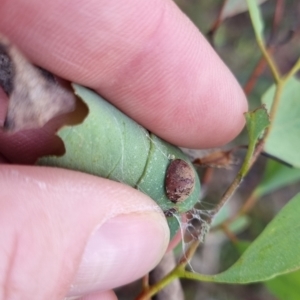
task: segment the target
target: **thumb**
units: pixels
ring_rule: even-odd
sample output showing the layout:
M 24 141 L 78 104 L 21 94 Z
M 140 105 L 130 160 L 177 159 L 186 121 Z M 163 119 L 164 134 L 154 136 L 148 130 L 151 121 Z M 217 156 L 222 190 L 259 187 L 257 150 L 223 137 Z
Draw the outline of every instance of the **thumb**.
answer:
M 0 171 L 0 201 L 1 205 L 0 218 L 0 275 L 4 284 L 2 293 L 8 298 L 12 297 L 21 299 L 60 299 L 66 296 L 86 295 L 95 291 L 105 291 L 132 281 L 142 276 L 150 270 L 159 262 L 167 247 L 169 237 L 168 228 L 163 215 L 155 203 L 146 196 L 127 186 L 104 179 L 76 172 L 61 169 L 2 165 Z

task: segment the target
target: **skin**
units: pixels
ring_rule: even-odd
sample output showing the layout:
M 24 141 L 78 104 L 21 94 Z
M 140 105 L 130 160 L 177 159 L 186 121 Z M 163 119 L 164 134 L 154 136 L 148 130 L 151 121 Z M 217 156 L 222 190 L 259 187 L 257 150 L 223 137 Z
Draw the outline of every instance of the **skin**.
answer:
M 244 124 L 243 112 L 247 110 L 246 100 L 234 77 L 194 26 L 179 10 L 172 1 L 121 0 L 101 1 L 48 0 L 42 1 L 0 0 L 0 30 L 34 63 L 68 80 L 93 88 L 139 123 L 166 140 L 180 146 L 200 148 L 219 146 L 230 141 L 240 132 Z M 0 170 L 0 280 L 1 284 L 0 299 L 61 299 L 67 296 L 81 296 L 85 299 L 116 299 L 112 289 L 141 277 L 158 263 L 168 247 L 169 231 L 163 215 L 153 201 L 138 191 L 118 183 L 73 171 L 7 164 L 7 162 L 20 163 L 32 163 L 37 155 L 51 152 L 55 144 L 52 135 L 55 126 L 53 122 L 44 129 L 23 132 L 14 135 L 0 134 L 1 165 Z M 2 92 L 0 96 L 0 121 L 4 118 L 7 102 Z

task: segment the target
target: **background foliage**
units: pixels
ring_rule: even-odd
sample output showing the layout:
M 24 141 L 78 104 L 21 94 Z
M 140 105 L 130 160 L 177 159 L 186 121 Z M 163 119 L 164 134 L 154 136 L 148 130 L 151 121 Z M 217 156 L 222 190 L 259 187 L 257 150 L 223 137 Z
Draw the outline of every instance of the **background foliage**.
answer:
M 299 141 L 300 125 L 299 121 L 300 101 L 299 97 L 300 87 L 299 79 L 292 77 L 284 82 L 280 95 L 281 99 L 273 126 L 268 136 L 264 149 L 269 154 L 280 159 L 276 161 L 261 155 L 230 202 L 224 206 L 213 223 L 213 227 L 204 244 L 199 247 L 191 263 L 192 269 L 202 274 L 221 274 L 214 276 L 204 275 L 192 277 L 201 281 L 182 280 L 186 299 L 212 299 L 216 300 L 233 299 L 255 299 L 259 300 L 292 299 L 299 299 L 300 291 L 300 279 L 298 250 L 300 241 L 298 220 L 300 205 L 300 169 L 300 146 Z M 279 74 L 286 74 L 293 68 L 300 56 L 300 3 L 296 1 L 259 1 L 263 23 L 259 16 L 254 16 L 256 35 L 251 24 L 246 0 L 211 1 L 189 0 L 175 0 L 176 3 L 210 41 L 217 52 L 233 72 L 248 96 L 250 109 L 254 109 L 265 103 L 270 112 L 271 103 L 276 97 L 275 90 L 276 76 L 270 70 L 270 66 L 262 55 L 257 42 L 259 38 L 265 40 L 267 51 L 273 58 Z M 240 167 L 236 165 L 230 169 L 200 170 L 202 180 L 207 187 L 207 193 L 202 203 L 211 209 L 234 179 Z M 245 130 L 229 147 L 249 143 Z M 126 286 L 119 295 L 120 299 L 130 299 L 134 290 Z M 242 163 L 246 151 L 241 149 L 236 153 Z M 203 281 L 216 281 L 232 283 L 226 284 Z M 181 253 L 182 249 L 180 245 L 176 253 Z M 238 283 L 249 283 L 245 285 L 234 284 Z M 243 260 L 238 259 L 243 253 Z M 194 152 L 195 157 L 200 153 Z

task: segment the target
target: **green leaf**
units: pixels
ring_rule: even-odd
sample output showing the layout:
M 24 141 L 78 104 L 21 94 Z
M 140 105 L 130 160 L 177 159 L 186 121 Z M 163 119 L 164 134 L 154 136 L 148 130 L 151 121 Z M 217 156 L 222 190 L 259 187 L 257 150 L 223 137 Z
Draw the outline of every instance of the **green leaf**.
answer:
M 245 113 L 246 123 L 248 134 L 249 142 L 248 149 L 244 163 L 240 172 L 241 176 L 244 177 L 249 170 L 249 167 L 255 148 L 258 141 L 261 137 L 264 131 L 269 125 L 270 124 L 269 117 L 267 111 L 265 107 L 261 107 L 253 111 Z
M 247 228 L 250 222 L 250 218 L 244 215 L 239 217 L 232 222 L 230 222 L 229 229 L 232 232 L 236 234 L 241 232 L 246 228 Z M 220 225 L 221 224 L 230 217 L 231 213 L 231 207 L 228 205 L 224 205 L 218 213 L 214 218 L 211 226 L 214 228 Z M 223 231 L 220 228 L 217 232 L 219 233 Z
M 226 204 L 221 209 L 216 215 L 213 219 L 212 224 L 211 223 L 212 228 L 215 227 L 216 227 L 222 223 L 230 217 L 230 206 Z
M 262 18 L 260 9 L 257 1 L 251 0 L 247 0 L 250 16 L 255 33 L 257 40 L 259 40 L 263 41 L 264 38 L 263 37 L 264 23 Z
M 243 240 L 239 240 L 235 245 L 236 248 L 241 255 L 248 249 L 251 244 L 251 242 Z
M 280 276 L 277 277 L 264 283 L 265 285 L 273 295 L 275 295 L 278 300 L 299 300 L 300 290 L 300 270 L 298 270 L 298 271 L 287 274 Z
M 295 167 L 300 168 L 300 94 L 300 83 L 297 79 L 292 77 L 287 82 L 283 89 L 281 97 L 274 120 L 273 119 L 271 130 L 266 142 L 264 151 L 286 162 Z M 274 84 L 263 96 L 262 101 L 266 106 L 269 111 L 274 98 L 276 86 Z
M 269 160 L 267 164 L 265 172 L 262 180 L 254 192 L 257 197 L 261 197 L 283 187 L 300 181 L 300 170 L 298 169 L 288 167 L 280 163 L 273 160 Z
M 200 198 L 200 182 L 195 170 L 188 158 L 179 148 L 166 142 L 149 132 L 91 90 L 78 85 L 74 85 L 76 94 L 85 102 L 89 110 L 87 117 L 81 124 L 73 126 L 66 126 L 60 129 L 57 134 L 64 143 L 66 151 L 62 157 L 50 156 L 39 159 L 38 164 L 58 167 L 75 170 L 106 178 L 126 184 L 138 189 L 152 198 L 161 208 L 165 213 L 171 210 L 178 215 L 191 209 Z M 182 159 L 188 163 L 195 175 L 195 188 L 184 201 L 174 203 L 166 196 L 165 184 L 166 170 L 174 158 Z M 169 216 L 168 221 L 172 237 L 179 227 L 179 222 L 175 217 Z
M 300 225 L 299 221 L 300 211 L 300 193 L 290 201 L 270 223 L 261 234 L 250 246 L 233 266 L 224 272 L 214 276 L 214 281 L 218 282 L 237 283 L 247 283 L 259 281 L 264 281 L 272 278 L 280 274 L 291 272 L 300 268 L 300 253 L 299 249 L 300 241 Z
M 251 146 L 256 144 L 258 139 L 260 138 L 264 131 L 270 123 L 269 118 L 267 111 L 265 108 L 266 107 L 262 107 L 257 109 L 252 112 L 248 112 L 245 114 L 249 139 L 249 145 Z
M 248 216 L 244 215 L 243 215 L 239 217 L 232 222 L 230 223 L 229 228 L 230 232 L 237 234 L 243 231 L 249 226 L 250 222 L 250 218 Z
M 194 274 L 190 272 L 185 272 L 182 277 L 205 281 L 245 284 L 253 282 L 266 281 L 279 275 L 288 273 L 300 269 L 300 253 L 299 249 L 300 241 L 300 225 L 299 221 L 300 211 L 300 194 L 297 194 L 279 213 L 267 226 L 258 238 L 250 245 L 237 262 L 228 269 L 220 274 L 212 275 Z
M 222 10 L 221 19 L 223 20 L 227 18 L 229 18 L 236 15 L 247 11 L 248 10 L 248 6 L 246 1 L 244 0 L 227 0 Z M 258 4 L 261 4 L 267 0 L 256 0 Z

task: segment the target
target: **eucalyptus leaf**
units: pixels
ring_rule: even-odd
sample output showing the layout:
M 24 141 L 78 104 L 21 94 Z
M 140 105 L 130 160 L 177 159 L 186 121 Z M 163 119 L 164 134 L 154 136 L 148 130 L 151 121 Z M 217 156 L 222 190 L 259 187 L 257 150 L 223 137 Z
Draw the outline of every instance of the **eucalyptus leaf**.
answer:
M 264 150 L 268 153 L 286 162 L 295 167 L 300 168 L 300 117 L 300 81 L 292 77 L 286 83 L 282 92 L 274 120 L 272 122 L 271 130 L 266 142 Z M 269 111 L 270 109 L 274 98 L 276 86 L 274 85 L 265 92 L 262 98 L 262 101 L 266 106 Z
M 268 162 L 264 174 L 263 179 L 255 190 L 256 197 L 261 197 L 283 187 L 300 181 L 300 170 L 294 168 L 288 167 L 280 163 L 273 160 L 268 160 Z
M 66 151 L 62 157 L 52 156 L 40 158 L 37 164 L 66 168 L 88 173 L 124 183 L 138 189 L 151 197 L 162 209 L 166 214 L 172 237 L 179 228 L 179 222 L 173 215 L 179 215 L 191 209 L 200 198 L 200 182 L 196 171 L 186 155 L 178 148 L 162 140 L 135 122 L 91 90 L 78 85 L 74 85 L 75 92 L 88 106 L 89 112 L 83 123 L 73 126 L 66 126 L 59 130 L 57 134 L 64 143 Z M 167 167 L 176 159 L 184 160 L 189 166 L 194 177 L 194 187 L 184 201 L 173 202 L 167 197 L 165 184 Z
M 247 112 L 245 113 L 246 123 L 248 133 L 249 143 L 247 152 L 245 160 L 243 165 L 240 171 L 240 175 L 243 177 L 246 175 L 249 170 L 249 168 L 255 148 L 259 140 L 262 136 L 265 130 L 269 125 L 270 124 L 269 117 L 269 116 L 265 107 L 261 107 L 253 111 Z
M 300 269 L 300 253 L 299 249 L 300 241 L 300 225 L 299 221 L 300 209 L 300 194 L 297 194 L 278 214 L 267 226 L 257 239 L 250 245 L 239 259 L 230 268 L 223 272 L 216 275 L 212 275 L 194 274 L 190 272 L 185 272 L 181 277 L 205 281 L 228 283 L 243 284 L 268 280 L 282 274 L 285 274 Z
M 251 244 L 251 242 L 244 240 L 239 240 L 236 244 L 235 242 L 235 246 L 238 251 L 240 254 L 241 255 L 248 249 Z
M 298 271 L 283 275 L 277 277 L 271 280 L 265 282 L 264 284 L 269 290 L 273 295 L 275 295 L 278 300 L 299 300 L 300 292 L 300 270 L 298 270 Z
M 255 33 L 257 39 L 263 41 L 263 38 L 264 24 L 258 2 L 253 0 L 247 0 L 249 11 L 250 16 Z
M 263 107 L 257 109 L 252 112 L 247 112 L 245 115 L 247 124 L 247 128 L 249 139 L 249 146 L 255 145 L 259 139 L 262 135 L 265 129 L 269 126 L 270 122 L 268 114 L 265 108 Z
M 248 6 L 246 1 L 244 0 L 227 0 L 225 4 L 222 11 L 221 18 L 223 20 L 244 12 L 248 11 Z M 261 4 L 265 2 L 267 0 L 256 0 L 258 4 Z
M 234 265 L 224 272 L 213 276 L 215 282 L 240 283 L 247 283 L 268 280 L 280 274 L 285 274 L 300 268 L 300 253 L 299 249 L 300 241 L 300 226 L 299 222 L 300 208 L 300 193 L 290 201 L 268 225 L 262 233 L 248 248 L 240 258 Z
M 221 224 L 230 217 L 230 207 L 227 202 L 227 204 L 223 206 L 213 219 L 212 224 L 212 228 L 216 227 Z
M 243 231 L 248 227 L 251 222 L 250 218 L 248 216 L 244 215 L 241 216 L 237 218 L 237 219 L 230 223 L 229 228 L 230 232 L 237 234 Z
M 232 222 L 230 222 L 229 229 L 232 232 L 236 234 L 239 233 L 245 229 L 250 223 L 250 219 L 247 215 L 242 215 Z M 212 229 L 213 229 L 221 224 L 228 219 L 231 215 L 230 207 L 228 204 L 222 207 L 222 208 L 214 218 L 212 224 Z M 222 232 L 221 228 L 217 233 Z

